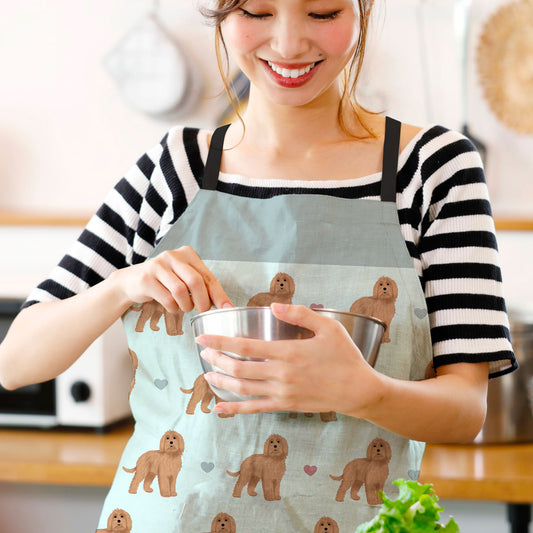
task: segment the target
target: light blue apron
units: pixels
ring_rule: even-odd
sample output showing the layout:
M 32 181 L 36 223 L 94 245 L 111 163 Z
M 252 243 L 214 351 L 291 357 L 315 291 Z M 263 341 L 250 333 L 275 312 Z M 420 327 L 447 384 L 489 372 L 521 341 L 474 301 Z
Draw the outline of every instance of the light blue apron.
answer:
M 398 478 L 417 479 L 425 444 L 403 438 L 363 420 L 334 413 L 314 414 L 279 412 L 250 415 L 220 416 L 212 412 L 216 399 L 204 380 L 190 324 L 191 314 L 164 315 L 156 302 L 131 308 L 123 319 L 136 372 L 130 400 L 136 423 L 134 434 L 126 446 L 112 487 L 106 500 L 99 526 L 106 531 L 114 521 L 129 525 L 134 533 L 164 532 L 197 533 L 226 531 L 236 533 L 305 532 L 353 532 L 359 524 L 372 518 L 378 511 L 380 489 L 393 498 L 398 492 L 392 481 Z M 421 285 L 401 233 L 396 210 L 396 177 L 400 123 L 387 118 L 381 200 L 356 200 L 303 192 L 260 199 L 230 195 L 216 190 L 225 130 L 220 127 L 213 136 L 201 190 L 151 255 L 186 245 L 192 246 L 216 277 L 236 306 L 287 299 L 293 303 L 373 314 L 388 324 L 376 366 L 378 371 L 401 380 L 422 380 L 433 359 L 427 310 Z

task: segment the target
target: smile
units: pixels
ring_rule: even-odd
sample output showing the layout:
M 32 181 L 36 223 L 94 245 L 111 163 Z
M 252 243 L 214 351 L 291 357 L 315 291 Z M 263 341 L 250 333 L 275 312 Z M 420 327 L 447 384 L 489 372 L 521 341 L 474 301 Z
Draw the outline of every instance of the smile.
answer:
M 267 60 L 267 63 L 271 69 L 273 71 L 283 77 L 286 78 L 296 79 L 310 72 L 312 68 L 316 65 L 316 63 L 312 63 L 303 68 L 297 69 L 282 68 Z

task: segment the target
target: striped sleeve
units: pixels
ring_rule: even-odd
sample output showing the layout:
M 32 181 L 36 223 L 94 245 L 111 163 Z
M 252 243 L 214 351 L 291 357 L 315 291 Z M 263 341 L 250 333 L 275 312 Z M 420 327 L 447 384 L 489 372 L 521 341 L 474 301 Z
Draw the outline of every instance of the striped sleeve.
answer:
M 439 134 L 424 145 L 419 154 L 420 206 L 419 235 L 417 249 L 430 320 L 435 367 L 458 362 L 490 362 L 490 376 L 494 377 L 512 370 L 516 363 L 510 342 L 509 327 L 503 294 L 502 281 L 494 226 L 483 169 L 479 155 L 470 141 L 459 133 L 441 128 Z
M 182 166 L 182 175 L 178 175 L 169 150 L 169 142 L 187 142 L 194 147 L 198 129 L 175 127 L 161 141 L 141 157 L 107 195 L 102 205 L 88 223 L 77 240 L 46 280 L 41 283 L 30 293 L 23 307 L 39 302 L 68 298 L 96 284 L 110 276 L 115 270 L 143 262 L 148 257 L 164 231 L 178 218 L 188 205 L 183 189 L 183 183 L 196 182 L 198 173 L 202 171 L 201 165 L 195 163 L 194 174 L 186 162 Z

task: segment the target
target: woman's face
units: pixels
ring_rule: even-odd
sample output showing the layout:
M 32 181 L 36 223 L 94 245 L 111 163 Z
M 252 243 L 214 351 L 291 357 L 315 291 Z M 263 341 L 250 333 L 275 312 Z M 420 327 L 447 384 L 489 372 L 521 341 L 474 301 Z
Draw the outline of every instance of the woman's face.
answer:
M 359 32 L 357 11 L 352 0 L 250 0 L 226 17 L 223 29 L 226 44 L 237 64 L 248 77 L 253 85 L 263 96 L 280 105 L 301 106 L 330 95 L 338 103 L 339 93 L 338 84 L 334 83 L 354 53 Z

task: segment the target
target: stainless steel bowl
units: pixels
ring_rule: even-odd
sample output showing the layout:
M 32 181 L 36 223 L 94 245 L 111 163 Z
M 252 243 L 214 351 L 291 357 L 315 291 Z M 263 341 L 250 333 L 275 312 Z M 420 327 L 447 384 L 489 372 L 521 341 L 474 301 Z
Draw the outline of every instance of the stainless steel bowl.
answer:
M 192 330 L 195 336 L 206 334 L 266 340 L 279 340 L 306 339 L 314 336 L 313 332 L 305 328 L 287 323 L 276 318 L 273 314 L 270 307 L 235 307 L 237 308 L 219 309 L 199 314 L 191 319 Z M 314 308 L 315 312 L 336 319 L 342 323 L 370 365 L 375 365 L 385 326 L 379 319 L 358 314 L 330 309 Z M 241 401 L 257 398 L 257 396 L 242 395 L 215 387 L 210 385 L 214 393 L 224 401 Z M 213 366 L 200 357 L 201 362 L 204 372 L 215 371 L 225 373 L 220 369 Z M 229 356 L 242 360 L 259 360 L 252 358 L 247 358 L 231 352 L 223 352 Z M 198 355 L 204 348 L 197 344 Z

